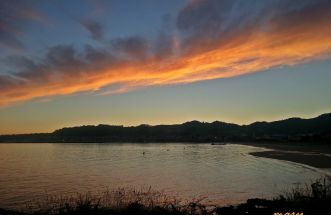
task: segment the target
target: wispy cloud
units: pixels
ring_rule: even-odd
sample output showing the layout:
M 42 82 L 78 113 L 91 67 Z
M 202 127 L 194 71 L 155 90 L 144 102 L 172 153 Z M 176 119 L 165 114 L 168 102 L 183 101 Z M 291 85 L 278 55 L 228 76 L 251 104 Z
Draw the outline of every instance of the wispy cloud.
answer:
M 92 39 L 96 40 L 97 41 L 102 41 L 104 37 L 104 30 L 102 25 L 96 21 L 94 20 L 85 20 L 80 22 L 85 29 L 90 33 Z
M 25 49 L 24 43 L 19 38 L 24 34 L 22 29 L 27 23 L 32 22 L 46 23 L 48 21 L 38 11 L 33 9 L 29 5 L 26 1 L 14 0 L 2 0 L 0 3 L 0 45 L 7 48 L 21 51 Z
M 49 48 L 43 59 L 37 62 L 31 59 L 16 56 L 7 59 L 8 63 L 15 64 L 17 73 L 13 76 L 0 75 L 0 105 L 5 105 L 37 98 L 43 98 L 58 95 L 64 95 L 86 91 L 94 91 L 98 93 L 112 93 L 125 92 L 142 87 L 189 83 L 197 81 L 232 77 L 264 70 L 275 67 L 288 66 L 308 61 L 329 57 L 331 50 L 331 1 L 279 1 L 273 0 L 257 1 L 252 4 L 247 1 L 219 1 L 195 0 L 187 3 L 179 12 L 176 22 L 175 34 L 163 34 L 163 39 L 159 39 L 155 42 L 161 47 L 163 40 L 170 49 L 153 49 L 152 42 L 140 37 L 119 38 L 111 41 L 111 48 L 102 49 L 87 45 L 83 52 L 79 52 L 72 46 L 60 45 Z

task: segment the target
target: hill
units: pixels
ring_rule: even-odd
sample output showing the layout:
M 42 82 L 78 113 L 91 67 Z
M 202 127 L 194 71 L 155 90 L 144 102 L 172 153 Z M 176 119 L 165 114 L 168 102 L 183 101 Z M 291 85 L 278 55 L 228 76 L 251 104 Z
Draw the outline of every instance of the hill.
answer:
M 186 122 L 182 124 L 168 125 L 158 125 L 154 126 L 146 125 L 132 126 L 128 127 L 112 125 L 89 125 L 58 129 L 51 133 L 29 134 L 5 135 L 0 135 L 0 142 L 215 142 L 238 141 L 271 141 L 275 142 L 280 141 L 295 142 L 329 142 L 331 139 L 331 113 L 327 113 L 311 119 L 292 118 L 270 122 L 257 122 L 247 125 L 240 125 L 216 121 L 211 123 L 195 121 Z

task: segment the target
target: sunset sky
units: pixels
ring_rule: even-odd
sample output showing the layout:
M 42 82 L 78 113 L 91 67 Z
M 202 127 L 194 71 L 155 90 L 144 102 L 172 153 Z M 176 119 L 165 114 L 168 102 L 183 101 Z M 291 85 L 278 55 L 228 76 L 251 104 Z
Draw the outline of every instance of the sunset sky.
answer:
M 260 120 L 270 121 L 295 116 L 307 118 L 331 111 L 331 0 L 258 0 L 254 1 L 240 0 L 141 0 L 137 1 L 107 0 L 48 0 L 0 0 L 0 134 L 43 132 L 49 132 L 62 127 L 91 124 L 137 125 L 142 124 L 171 124 L 194 120 L 207 121 L 222 121 L 245 124 Z

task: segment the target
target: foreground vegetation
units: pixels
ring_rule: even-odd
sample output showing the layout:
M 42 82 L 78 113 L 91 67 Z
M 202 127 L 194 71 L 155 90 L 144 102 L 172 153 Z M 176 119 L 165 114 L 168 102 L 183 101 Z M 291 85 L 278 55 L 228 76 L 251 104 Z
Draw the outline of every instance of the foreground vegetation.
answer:
M 218 215 L 269 214 L 309 214 L 328 213 L 331 211 L 331 178 L 325 178 L 316 181 L 309 186 L 299 186 L 278 196 L 271 200 L 261 199 L 250 199 L 245 203 L 234 206 L 219 207 L 215 206 L 206 206 L 199 200 L 195 200 L 191 202 L 184 202 L 168 196 L 161 192 L 153 191 L 152 189 L 142 190 L 134 190 L 120 189 L 111 191 L 109 190 L 99 195 L 86 194 L 69 197 L 48 197 L 41 201 L 28 202 L 25 212 L 17 212 L 0 210 L 0 214 L 7 215 L 25 215 L 29 214 L 40 215 L 48 215 L 52 214 L 59 215 L 76 215 L 80 214 L 85 215 L 129 215 L 133 214 L 144 215 L 152 215 L 156 214 L 165 215 Z

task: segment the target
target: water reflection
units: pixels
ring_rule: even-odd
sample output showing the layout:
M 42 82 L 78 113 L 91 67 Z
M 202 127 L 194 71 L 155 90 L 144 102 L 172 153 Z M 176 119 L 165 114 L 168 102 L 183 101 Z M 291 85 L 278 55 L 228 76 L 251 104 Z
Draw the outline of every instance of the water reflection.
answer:
M 247 153 L 266 149 L 243 145 L 235 145 L 231 144 L 218 146 L 212 146 L 208 144 L 0 144 L 0 207 L 13 207 L 22 206 L 25 201 L 45 195 L 45 192 L 52 194 L 63 194 L 92 191 L 97 192 L 102 191 L 108 187 L 113 188 L 131 186 L 140 188 L 151 186 L 155 189 L 184 198 L 190 198 L 202 196 L 207 196 L 210 201 L 223 204 L 239 202 L 254 197 L 269 197 L 273 196 L 287 187 L 297 183 L 308 183 L 312 180 L 321 176 L 319 172 L 311 168 L 306 168 L 301 165 L 282 161 L 255 157 Z

